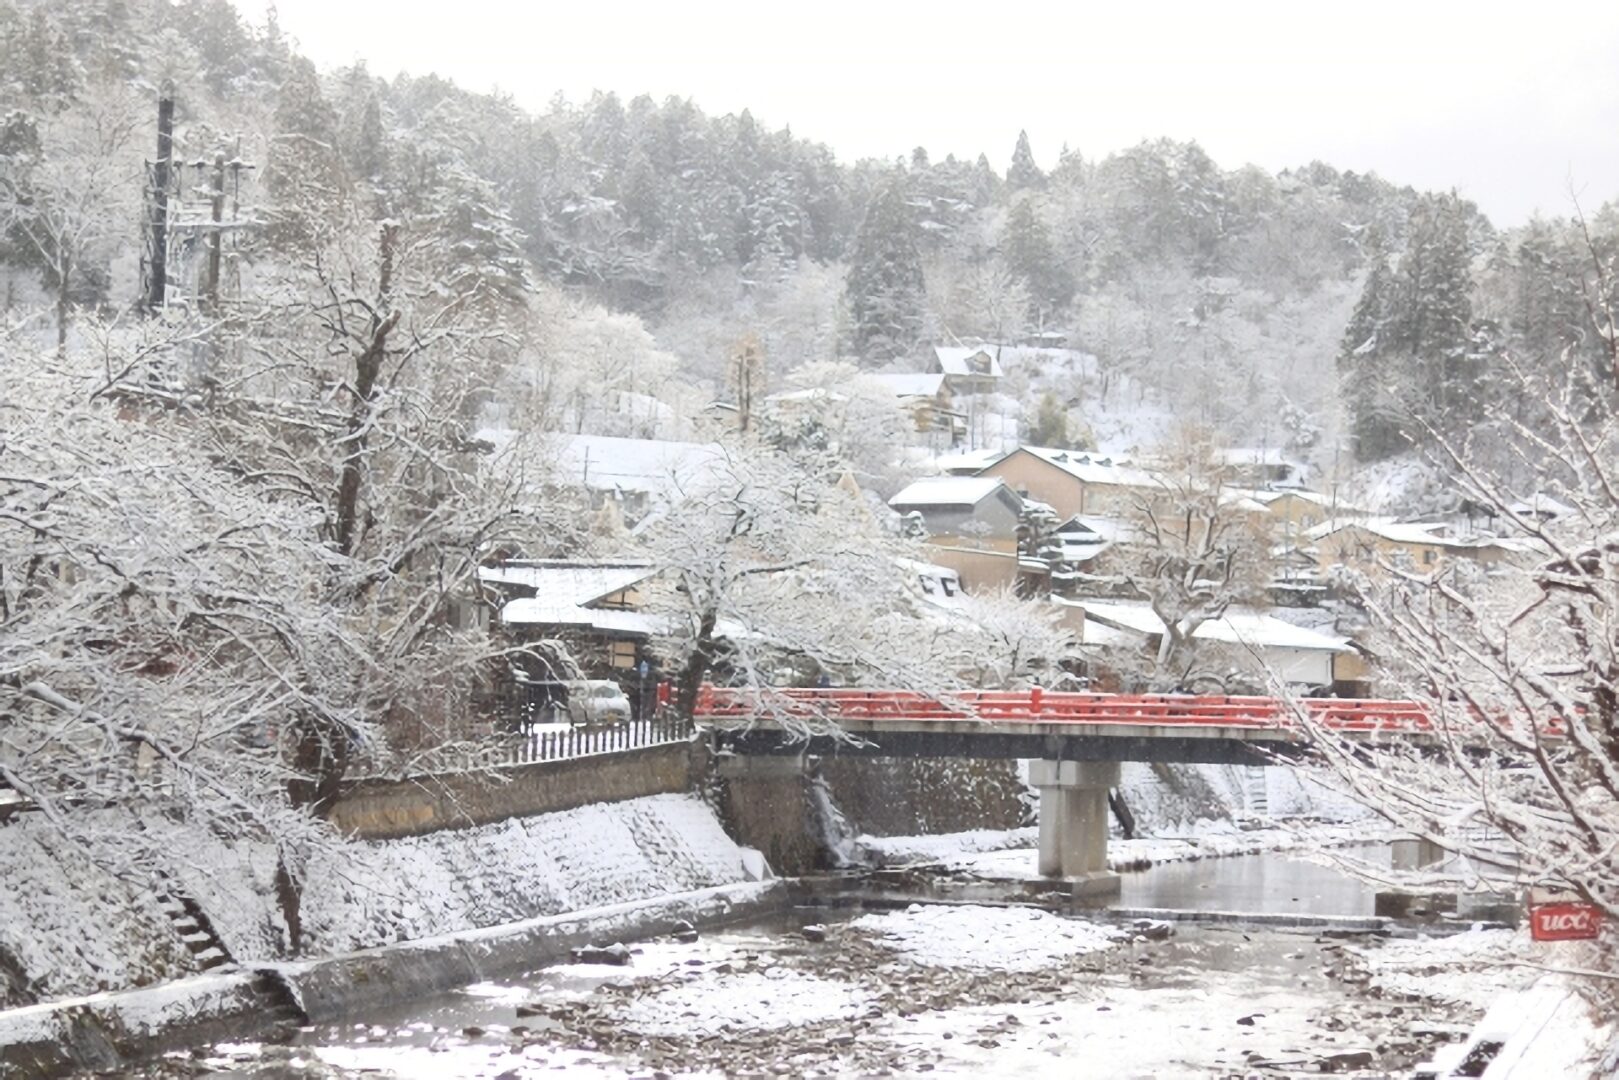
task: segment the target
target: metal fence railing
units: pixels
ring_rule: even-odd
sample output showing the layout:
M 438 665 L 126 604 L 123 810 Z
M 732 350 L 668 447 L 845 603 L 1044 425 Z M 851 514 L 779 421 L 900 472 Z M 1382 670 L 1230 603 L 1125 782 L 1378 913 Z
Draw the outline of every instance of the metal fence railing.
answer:
M 509 756 L 505 764 L 524 764 L 573 758 L 687 741 L 693 732 L 693 723 L 670 712 L 608 725 L 557 726 L 551 725 L 504 737 L 502 750 Z

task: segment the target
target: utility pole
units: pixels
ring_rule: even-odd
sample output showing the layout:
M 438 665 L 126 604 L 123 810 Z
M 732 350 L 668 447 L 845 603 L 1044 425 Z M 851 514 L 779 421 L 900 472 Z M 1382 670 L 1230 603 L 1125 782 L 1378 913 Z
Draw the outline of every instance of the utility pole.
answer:
M 165 80 L 159 92 L 157 158 L 149 167 L 151 209 L 145 304 L 148 313 L 154 314 L 164 307 L 166 299 L 169 210 L 168 204 L 173 151 L 174 85 L 171 80 Z
M 222 225 L 225 196 L 224 178 L 225 172 L 225 155 L 218 151 L 215 156 L 211 188 L 211 216 L 212 228 L 210 232 L 207 267 L 207 314 L 217 316 L 219 312 L 219 300 L 223 230 Z

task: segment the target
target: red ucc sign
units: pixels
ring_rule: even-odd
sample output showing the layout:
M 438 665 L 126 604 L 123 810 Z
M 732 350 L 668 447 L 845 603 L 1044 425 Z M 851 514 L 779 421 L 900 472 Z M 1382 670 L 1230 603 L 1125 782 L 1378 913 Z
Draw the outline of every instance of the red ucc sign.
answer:
M 1535 905 L 1530 908 L 1532 938 L 1537 941 L 1548 941 L 1589 939 L 1597 937 L 1602 918 L 1600 910 L 1594 905 L 1582 902 L 1564 902 Z

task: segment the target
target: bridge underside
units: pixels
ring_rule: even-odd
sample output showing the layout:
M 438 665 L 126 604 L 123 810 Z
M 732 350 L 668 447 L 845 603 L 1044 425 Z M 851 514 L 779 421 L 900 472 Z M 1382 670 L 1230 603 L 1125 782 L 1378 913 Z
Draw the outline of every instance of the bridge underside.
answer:
M 1111 734 L 995 731 L 956 732 L 932 730 L 860 731 L 850 724 L 846 737 L 822 736 L 792 742 L 779 728 L 759 726 L 751 730 L 715 729 L 716 746 L 744 755 L 814 755 L 828 757 L 957 757 L 1097 762 L 1140 762 L 1257 765 L 1273 764 L 1277 758 L 1298 758 L 1307 747 L 1286 738 L 1256 738 L 1254 732 L 1226 735 L 1216 732 Z

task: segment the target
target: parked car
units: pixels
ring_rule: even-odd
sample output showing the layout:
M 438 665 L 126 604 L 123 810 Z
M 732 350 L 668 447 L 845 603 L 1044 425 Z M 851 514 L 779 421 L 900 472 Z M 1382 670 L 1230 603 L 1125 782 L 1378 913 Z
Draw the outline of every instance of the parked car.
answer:
M 608 680 L 570 680 L 564 682 L 565 698 L 563 705 L 568 723 L 577 726 L 601 727 L 627 723 L 631 717 L 631 703 L 618 684 Z

